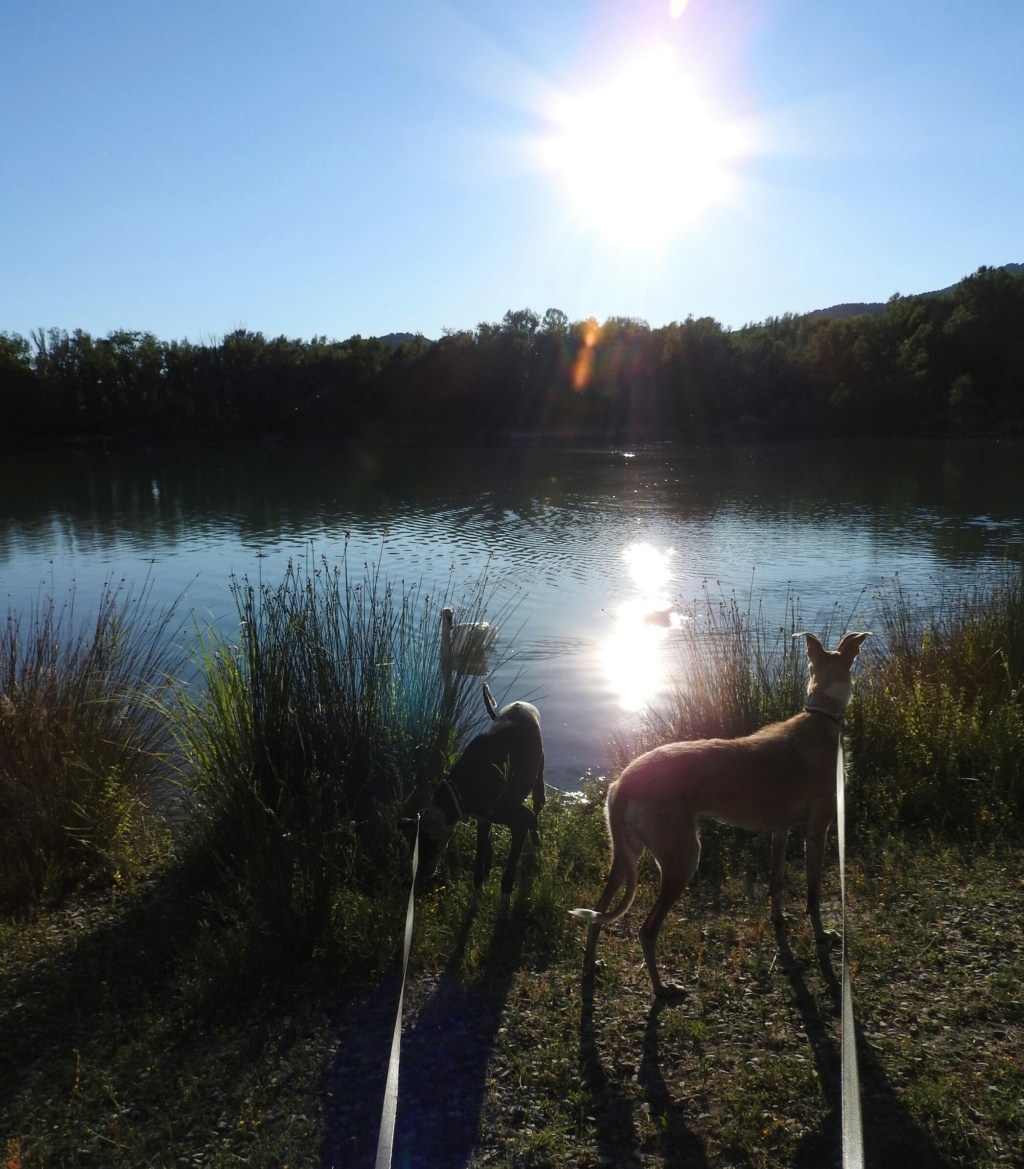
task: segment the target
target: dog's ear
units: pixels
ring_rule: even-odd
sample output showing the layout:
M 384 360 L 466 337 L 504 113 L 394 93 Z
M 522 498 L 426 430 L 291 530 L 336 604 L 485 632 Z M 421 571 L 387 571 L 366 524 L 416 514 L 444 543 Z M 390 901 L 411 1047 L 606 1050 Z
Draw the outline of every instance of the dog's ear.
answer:
M 826 656 L 827 652 L 821 642 L 813 633 L 807 632 L 802 632 L 793 634 L 794 637 L 804 637 L 806 641 L 807 656 L 813 665 L 818 665 L 823 659 Z
M 851 666 L 858 655 L 863 643 L 872 634 L 868 632 L 851 632 L 842 639 L 836 651 L 841 657 L 845 664 Z

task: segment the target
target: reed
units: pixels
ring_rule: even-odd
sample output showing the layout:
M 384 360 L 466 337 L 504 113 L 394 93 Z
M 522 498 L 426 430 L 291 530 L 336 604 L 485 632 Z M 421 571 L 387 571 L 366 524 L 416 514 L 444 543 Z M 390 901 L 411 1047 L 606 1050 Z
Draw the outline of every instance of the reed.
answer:
M 55 901 L 76 885 L 100 875 L 119 881 L 132 881 L 143 856 L 154 846 L 161 831 L 160 804 L 166 802 L 172 772 L 167 753 L 172 743 L 157 701 L 175 667 L 177 651 L 171 627 L 174 605 L 162 613 L 151 611 L 149 582 L 139 591 L 107 581 L 93 615 L 79 618 L 74 587 L 60 606 L 52 596 L 44 598 L 23 619 L 9 612 L 0 633 L 0 913 L 21 913 L 39 901 Z
M 865 844 L 871 836 L 882 842 L 903 829 L 919 829 L 962 841 L 1019 835 L 1024 815 L 1024 563 L 1012 560 L 993 576 L 961 577 L 927 603 L 907 595 L 896 576 L 874 598 L 874 614 L 856 619 L 875 633 L 857 670 L 855 696 L 847 715 L 847 795 L 851 832 Z M 760 606 L 743 608 L 734 598 L 715 599 L 705 590 L 703 601 L 691 607 L 677 639 L 672 692 L 666 706 L 645 712 L 632 736 L 613 743 L 613 762 L 620 768 L 638 753 L 667 741 L 744 735 L 770 722 L 790 717 L 802 707 L 806 688 L 806 666 L 799 611 L 789 603 L 781 626 L 768 622 Z M 814 630 L 830 647 L 845 630 L 839 609 L 834 609 L 824 627 Z
M 672 686 L 666 703 L 644 711 L 630 739 L 620 738 L 613 746 L 614 761 L 620 768 L 636 754 L 667 741 L 743 736 L 770 722 L 789 717 L 802 706 L 807 685 L 804 641 L 793 636 L 803 629 L 794 603 L 787 603 L 783 625 L 770 624 L 761 605 L 743 607 L 735 596 L 714 597 L 706 585 L 701 599 L 688 606 L 675 639 L 670 670 Z
M 869 658 L 849 717 L 856 795 L 862 830 L 889 833 L 905 828 L 920 828 L 964 841 L 1020 834 L 1024 815 L 1024 561 L 1007 563 L 992 577 L 963 578 L 943 591 L 936 602 L 924 605 L 907 595 L 895 577 L 877 598 L 878 642 Z
M 440 595 L 426 593 L 419 584 L 396 585 L 382 577 L 379 561 L 350 576 L 347 547 L 339 566 L 290 563 L 280 584 L 234 582 L 241 634 L 236 644 L 216 636 L 205 640 L 200 663 L 203 686 L 181 693 L 176 733 L 184 761 L 183 775 L 192 831 L 192 856 L 206 857 L 226 880 L 235 901 L 256 924 L 270 924 L 278 935 L 309 946 L 346 931 L 335 919 L 339 912 L 364 912 L 352 899 L 397 882 L 395 866 L 409 861 L 394 820 L 425 802 L 483 709 L 478 679 L 444 671 L 440 652 L 441 608 L 452 601 L 452 581 Z M 486 576 L 459 608 L 478 614 L 494 597 Z

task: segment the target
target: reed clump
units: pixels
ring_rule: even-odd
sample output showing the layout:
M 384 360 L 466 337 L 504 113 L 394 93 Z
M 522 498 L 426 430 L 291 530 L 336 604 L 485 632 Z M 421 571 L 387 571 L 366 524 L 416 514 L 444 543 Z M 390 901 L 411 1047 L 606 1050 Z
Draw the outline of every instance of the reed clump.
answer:
M 397 586 L 381 577 L 379 562 L 367 565 L 359 578 L 350 578 L 347 553 L 339 566 L 290 564 L 280 585 L 234 582 L 241 631 L 237 643 L 216 636 L 206 641 L 201 658 L 202 686 L 182 691 L 176 726 L 181 750 L 192 859 L 213 863 L 233 907 L 289 944 L 314 948 L 326 938 L 352 934 L 342 918 L 367 922 L 368 900 L 399 888 L 409 855 L 395 821 L 419 807 L 450 765 L 482 708 L 478 678 L 445 671 L 440 650 L 441 610 L 452 598 L 425 594 L 418 584 Z M 483 608 L 489 588 L 485 578 L 460 610 L 475 613 Z
M 847 798 L 852 832 L 864 842 L 873 834 L 883 841 L 896 832 L 919 830 L 964 842 L 1019 835 L 1024 822 L 1024 561 L 1009 561 L 993 574 L 959 580 L 925 603 L 906 594 L 896 577 L 877 591 L 872 608 L 844 618 L 837 608 L 817 633 L 831 647 L 854 624 L 874 631 L 855 675 L 856 694 L 847 714 Z M 619 768 L 637 754 L 666 741 L 739 736 L 796 713 L 804 702 L 807 678 L 800 611 L 789 603 L 783 625 L 770 625 L 760 608 L 744 607 L 734 598 L 713 598 L 706 588 L 703 599 L 689 609 L 677 637 L 672 692 L 666 706 L 645 713 L 632 737 L 613 744 L 614 761 Z
M 791 716 L 802 705 L 806 689 L 804 642 L 794 637 L 802 628 L 796 605 L 787 602 L 784 624 L 777 626 L 770 624 L 761 608 L 743 607 L 735 596 L 714 597 L 706 583 L 701 598 L 685 608 L 674 642 L 674 651 L 670 666 L 671 689 L 664 704 L 644 710 L 630 736 L 617 738 L 612 745 L 613 761 L 619 769 L 637 754 L 666 742 L 717 737 L 732 738 L 748 734 L 762 726 Z
M 165 804 L 172 772 L 168 754 L 172 742 L 157 700 L 175 667 L 176 653 L 170 625 L 173 607 L 161 615 L 150 610 L 148 585 L 139 592 L 108 581 L 91 617 L 76 616 L 74 588 L 62 605 L 49 596 L 22 619 L 9 611 L 0 633 L 0 914 L 15 915 L 40 902 L 55 901 L 77 885 L 96 877 L 129 882 L 162 834 L 160 805 Z
M 922 606 L 907 595 L 896 578 L 880 593 L 876 603 L 879 637 L 868 658 L 849 717 L 854 763 L 855 796 L 863 828 L 889 832 L 918 828 L 962 841 L 1019 835 L 1024 822 L 1024 562 L 1008 561 L 992 578 L 961 581 L 942 592 L 937 602 Z

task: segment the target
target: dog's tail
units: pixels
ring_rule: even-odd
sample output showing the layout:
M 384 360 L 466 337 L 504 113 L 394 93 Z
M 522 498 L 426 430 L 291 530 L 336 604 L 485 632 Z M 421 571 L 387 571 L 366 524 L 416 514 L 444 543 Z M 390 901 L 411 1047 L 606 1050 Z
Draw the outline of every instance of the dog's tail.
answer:
M 577 908 L 569 912 L 593 924 L 607 925 L 619 920 L 631 908 L 638 886 L 638 863 L 645 847 L 643 843 L 627 826 L 624 820 L 625 806 L 628 801 L 624 799 L 616 804 L 614 784 L 606 806 L 612 855 L 609 875 L 598 905 L 607 904 L 624 883 L 625 889 L 620 901 L 612 909 L 596 910 Z
M 625 880 L 625 890 L 620 901 L 613 909 L 606 909 L 605 913 L 600 913 L 595 909 L 569 909 L 569 913 L 594 925 L 601 926 L 610 926 L 612 921 L 617 921 L 628 912 L 634 898 L 636 897 L 637 873 L 636 865 L 632 865 L 631 870 L 613 882 L 613 877 L 608 878 L 609 891 L 614 893 Z
M 482 685 L 484 701 L 489 715 L 492 720 L 497 719 L 497 706 L 485 680 Z

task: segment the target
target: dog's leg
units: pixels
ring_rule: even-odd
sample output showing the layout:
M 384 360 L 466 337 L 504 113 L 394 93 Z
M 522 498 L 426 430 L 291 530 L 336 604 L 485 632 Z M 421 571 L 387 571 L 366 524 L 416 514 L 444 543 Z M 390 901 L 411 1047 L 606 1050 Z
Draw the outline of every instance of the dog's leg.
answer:
M 535 842 L 539 842 L 539 815 L 546 801 L 546 796 L 544 778 L 544 757 L 542 749 L 536 777 L 531 792 L 531 801 L 535 820 L 535 824 L 531 831 Z
M 789 832 L 788 828 L 772 834 L 772 856 L 769 885 L 772 909 L 772 922 L 778 930 L 783 928 L 787 925 L 783 903 L 783 893 L 784 873 Z
M 669 849 L 658 850 L 653 841 L 649 845 L 660 863 L 661 879 L 658 896 L 650 912 L 639 930 L 638 936 L 650 977 L 655 995 L 664 999 L 685 993 L 685 988 L 679 983 L 662 981 L 657 967 L 656 954 L 657 939 L 665 917 L 693 877 L 698 865 L 700 853 L 700 840 L 695 822 L 691 830 L 686 832 L 681 840 L 673 842 Z
M 648 916 L 639 929 L 638 936 L 655 995 L 662 998 L 671 997 L 685 993 L 685 988 L 681 984 L 674 982 L 663 982 L 657 967 L 656 954 L 657 938 L 667 912 L 678 899 L 687 885 L 689 878 L 678 872 L 669 874 L 663 873 L 658 896 Z
M 509 815 L 507 821 L 511 834 L 508 860 L 503 875 L 501 885 L 501 907 L 507 909 L 514 885 L 517 868 L 528 834 L 537 834 L 537 818 L 531 810 L 522 805 L 517 805 Z
M 812 822 L 808 825 L 806 847 L 807 909 L 818 945 L 826 945 L 835 940 L 836 935 L 824 929 L 820 914 L 820 902 L 822 877 L 827 831 L 830 822 L 818 823 Z
M 480 818 L 477 823 L 477 846 L 474 877 L 474 888 L 473 899 L 475 904 L 490 871 L 493 857 L 493 850 L 491 840 L 491 823 Z
M 603 914 L 609 909 L 620 888 L 626 883 L 629 873 L 626 865 L 621 863 L 621 857 L 616 853 L 604 888 L 594 908 L 594 914 Z M 584 958 L 584 975 L 592 977 L 596 968 L 596 950 L 602 926 L 599 922 L 592 922 L 588 929 Z

